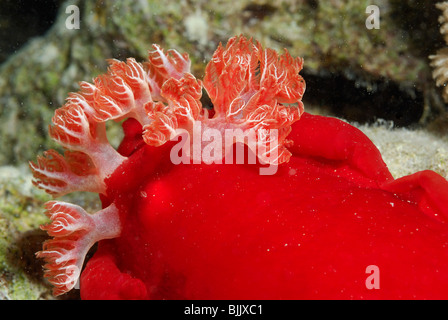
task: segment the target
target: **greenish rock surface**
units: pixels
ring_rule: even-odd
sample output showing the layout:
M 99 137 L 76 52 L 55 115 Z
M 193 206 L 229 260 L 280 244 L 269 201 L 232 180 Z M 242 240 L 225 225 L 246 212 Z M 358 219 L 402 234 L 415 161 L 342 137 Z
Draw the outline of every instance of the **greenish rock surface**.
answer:
M 9 166 L 0 167 L 0 299 L 36 299 L 49 297 L 49 287 L 41 280 L 42 276 L 41 266 L 34 256 L 33 250 L 38 248 L 46 237 L 44 233 L 37 231 L 38 225 L 47 221 L 43 213 L 42 205 L 50 197 L 31 185 L 30 174 L 22 169 Z
M 0 300 L 18 300 L 53 299 L 51 292 L 51 287 L 43 278 L 42 261 L 36 258 L 35 253 L 42 249 L 42 243 L 49 238 L 45 232 L 40 230 L 38 226 L 50 222 L 44 214 L 44 203 L 53 199 L 41 190 L 34 187 L 31 182 L 32 178 L 28 168 L 23 166 L 1 166 L 0 171 Z M 76 203 L 83 206 L 90 212 L 95 212 L 101 208 L 97 194 L 80 193 L 72 195 L 68 195 L 58 200 Z M 72 298 L 77 298 L 78 291 L 74 291 L 62 296 L 61 299 Z

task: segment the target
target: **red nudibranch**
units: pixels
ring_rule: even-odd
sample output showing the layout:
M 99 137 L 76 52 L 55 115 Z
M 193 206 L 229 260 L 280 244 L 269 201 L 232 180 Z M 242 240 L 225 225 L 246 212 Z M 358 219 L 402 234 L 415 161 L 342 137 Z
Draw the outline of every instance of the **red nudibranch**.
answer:
M 432 171 L 424 171 L 394 180 L 378 150 L 366 136 L 350 125 L 337 119 L 304 113 L 302 98 L 306 85 L 300 74 L 304 60 L 263 47 L 256 41 L 240 36 L 230 39 L 225 47 L 219 46 L 208 65 L 202 82 L 191 75 L 188 55 L 154 45 L 147 62 L 139 63 L 130 57 L 126 62 L 111 60 L 108 72 L 94 79 L 94 83 L 80 82 L 80 92 L 70 94 L 65 105 L 55 111 L 49 135 L 65 149 L 63 156 L 51 149 L 31 164 L 35 184 L 56 197 L 79 190 L 99 193 L 104 209 L 92 214 L 73 204 L 53 200 L 45 205 L 51 223 L 42 227 L 53 238 L 46 241 L 37 256 L 45 259 L 45 276 L 54 286 L 55 296 L 68 292 L 80 280 L 81 299 L 353 299 L 448 298 L 448 181 Z M 124 138 L 117 151 L 108 143 L 105 124 L 110 119 L 123 121 Z M 255 143 L 217 138 L 225 135 L 229 128 L 254 138 Z M 375 266 L 379 274 L 374 288 L 368 286 L 368 266 Z M 203 109 L 200 100 L 204 87 L 214 105 L 212 110 Z M 97 241 L 98 249 L 83 269 L 86 253 Z M 231 163 L 235 155 L 245 150 L 243 161 Z M 275 166 L 273 174 L 261 174 L 260 169 Z M 196 135 L 201 139 L 199 144 L 188 138 Z M 252 154 L 257 154 L 255 163 L 249 161 Z M 184 137 L 185 150 L 179 146 Z

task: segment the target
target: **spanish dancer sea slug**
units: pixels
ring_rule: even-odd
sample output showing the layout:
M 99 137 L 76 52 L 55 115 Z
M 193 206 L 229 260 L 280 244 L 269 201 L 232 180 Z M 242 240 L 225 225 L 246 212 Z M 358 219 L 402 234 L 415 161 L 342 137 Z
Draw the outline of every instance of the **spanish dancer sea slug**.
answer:
M 305 113 L 301 99 L 305 90 L 305 80 L 299 75 L 304 60 L 261 47 L 257 41 L 238 36 L 219 46 L 207 66 L 203 82 L 191 75 L 188 55 L 154 45 L 147 62 L 110 60 L 109 72 L 94 79 L 94 83 L 80 82 L 80 92 L 70 94 L 64 106 L 56 110 L 49 130 L 51 137 L 65 149 L 63 155 L 51 149 L 31 163 L 35 184 L 56 197 L 76 191 L 88 191 L 100 194 L 103 209 L 92 214 L 73 204 L 53 200 L 46 204 L 46 213 L 52 222 L 41 227 L 53 238 L 46 241 L 37 256 L 45 259 L 45 276 L 54 286 L 55 296 L 70 291 L 79 279 L 81 299 L 448 299 L 448 182 L 433 171 L 423 171 L 394 180 L 373 143 L 356 128 L 338 119 Z M 105 123 L 109 120 L 123 121 L 124 138 L 117 150 L 108 143 Z M 380 281 L 374 288 L 368 286 L 369 266 L 374 266 Z M 200 100 L 204 88 L 213 102 L 213 109 L 202 108 Z M 98 241 L 97 250 L 83 267 L 87 251 Z M 228 137 L 227 132 L 244 134 Z

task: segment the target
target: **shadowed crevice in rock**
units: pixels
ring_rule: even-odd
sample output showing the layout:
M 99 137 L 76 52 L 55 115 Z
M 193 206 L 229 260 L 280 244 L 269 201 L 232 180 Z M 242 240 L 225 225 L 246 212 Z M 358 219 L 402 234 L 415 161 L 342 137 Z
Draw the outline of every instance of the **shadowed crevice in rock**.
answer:
M 338 73 L 331 73 L 321 72 L 317 75 L 304 69 L 303 75 L 307 83 L 307 90 L 303 100 L 307 103 L 321 106 L 336 116 L 351 121 L 362 123 L 372 123 L 379 119 L 393 121 L 395 127 L 409 127 L 417 124 L 421 118 L 423 113 L 424 98 L 422 92 L 412 86 L 404 87 L 393 81 L 383 78 L 367 81 L 355 77 L 351 79 L 345 75 Z
M 9 55 L 15 52 L 32 37 L 43 35 L 53 24 L 56 18 L 58 8 L 62 0 L 43 0 L 38 2 L 31 0 L 3 0 L 0 5 L 0 63 L 6 60 Z

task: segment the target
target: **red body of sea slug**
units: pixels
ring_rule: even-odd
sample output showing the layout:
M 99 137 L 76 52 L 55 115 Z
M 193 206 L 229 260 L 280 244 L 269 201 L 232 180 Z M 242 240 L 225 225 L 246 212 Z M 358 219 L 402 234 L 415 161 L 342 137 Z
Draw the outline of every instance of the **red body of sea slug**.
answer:
M 80 92 L 71 94 L 62 108 L 56 110 L 49 134 L 67 150 L 62 155 L 51 149 L 31 165 L 37 185 L 56 196 L 76 191 L 99 192 L 104 209 L 91 215 L 74 204 L 52 201 L 46 205 L 51 223 L 42 227 L 54 238 L 46 241 L 38 256 L 46 259 L 46 276 L 54 286 L 55 296 L 69 291 L 80 277 L 81 298 L 86 299 L 279 299 L 448 298 L 448 182 L 434 172 L 425 171 L 397 179 L 392 177 L 375 146 L 359 130 L 337 119 L 303 113 L 302 96 L 306 86 L 300 74 L 303 60 L 260 47 L 259 43 L 240 36 L 230 39 L 225 47 L 219 46 L 207 67 L 203 83 L 189 73 L 190 63 L 187 55 L 171 50 L 165 52 L 155 45 L 148 62 L 141 64 L 132 59 L 123 62 L 112 60 L 107 74 L 97 77 L 92 84 L 80 82 Z M 123 142 L 116 151 L 106 138 L 105 121 L 125 119 Z M 200 102 L 203 87 L 213 102 L 213 110 L 203 109 Z M 98 249 L 81 272 L 86 253 L 99 240 Z M 223 139 L 227 131 L 243 134 L 243 140 L 236 138 Z

